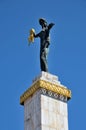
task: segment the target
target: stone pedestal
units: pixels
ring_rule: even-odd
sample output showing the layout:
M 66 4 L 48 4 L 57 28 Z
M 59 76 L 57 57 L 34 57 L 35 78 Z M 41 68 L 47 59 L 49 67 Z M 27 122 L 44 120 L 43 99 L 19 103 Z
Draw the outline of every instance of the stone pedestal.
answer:
M 39 76 L 34 79 L 33 82 L 32 86 L 26 90 L 22 96 L 20 98 L 20 104 L 23 105 L 24 105 L 24 126 L 25 126 L 24 130 L 68 130 L 68 117 L 67 102 L 71 97 L 71 91 L 69 89 L 62 85 L 61 84 L 58 80 L 58 77 L 45 72 L 42 72 Z

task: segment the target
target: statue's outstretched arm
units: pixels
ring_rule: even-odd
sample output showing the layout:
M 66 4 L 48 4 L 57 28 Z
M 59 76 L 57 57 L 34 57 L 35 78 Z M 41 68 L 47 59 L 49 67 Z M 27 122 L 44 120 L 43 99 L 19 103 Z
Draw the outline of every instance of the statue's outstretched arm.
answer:
M 34 33 L 34 37 L 36 38 L 39 37 L 39 33 L 37 34 Z
M 49 31 L 55 24 L 54 23 L 50 23 L 48 26 Z

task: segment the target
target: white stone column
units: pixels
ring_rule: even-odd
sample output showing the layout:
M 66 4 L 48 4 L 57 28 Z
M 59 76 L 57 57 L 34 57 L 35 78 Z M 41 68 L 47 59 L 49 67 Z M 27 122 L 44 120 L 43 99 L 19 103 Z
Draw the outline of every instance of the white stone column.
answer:
M 25 129 L 23 130 L 41 130 L 40 126 L 41 128 L 41 96 L 39 91 L 38 90 L 35 94 L 24 102 L 24 125 Z
M 43 72 L 42 72 L 40 76 L 39 76 L 33 81 L 33 85 L 25 92 L 24 93 L 20 98 L 20 104 L 23 105 L 24 105 L 24 130 L 68 130 L 68 113 L 67 102 L 71 97 L 71 91 L 62 85 L 61 84 L 56 76 Z

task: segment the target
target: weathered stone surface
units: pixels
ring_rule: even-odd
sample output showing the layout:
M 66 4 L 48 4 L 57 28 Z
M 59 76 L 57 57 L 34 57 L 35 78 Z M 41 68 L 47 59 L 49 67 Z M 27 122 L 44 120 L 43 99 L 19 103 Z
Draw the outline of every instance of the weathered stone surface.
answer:
M 51 73 L 44 72 L 42 71 L 40 75 L 34 78 L 33 83 L 40 79 L 43 80 L 45 80 L 52 83 L 61 85 L 59 79 L 58 81 L 58 77 L 55 75 L 49 74 Z
M 31 130 L 68 130 L 68 118 L 67 114 L 68 116 L 67 109 L 67 103 L 63 102 L 59 100 L 57 100 L 48 96 L 41 94 L 41 91 L 39 91 L 33 95 L 34 96 L 28 99 L 30 100 L 26 100 L 24 104 L 24 109 L 25 107 L 24 113 L 25 129 L 26 130 L 30 129 Z
M 29 130 L 27 129 L 33 130 L 38 129 L 39 126 L 41 126 L 41 104 L 40 106 L 41 102 L 41 96 L 39 91 L 37 92 L 32 96 L 34 97 L 30 97 L 32 98 L 26 100 L 24 104 L 24 118 L 25 126 L 25 130 Z

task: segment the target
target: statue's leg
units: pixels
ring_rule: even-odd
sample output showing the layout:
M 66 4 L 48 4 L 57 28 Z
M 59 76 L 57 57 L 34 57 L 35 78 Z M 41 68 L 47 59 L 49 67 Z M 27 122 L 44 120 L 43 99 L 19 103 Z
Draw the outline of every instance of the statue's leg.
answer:
M 44 50 L 40 52 L 40 61 L 41 71 L 49 72 L 48 71 L 48 67 L 47 60 L 48 48 L 45 48 Z

